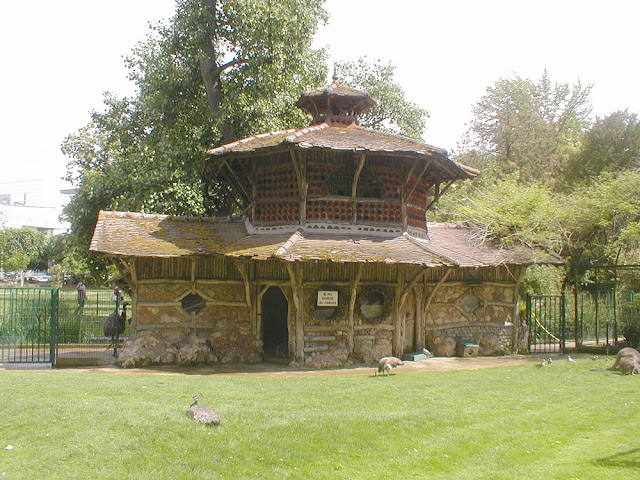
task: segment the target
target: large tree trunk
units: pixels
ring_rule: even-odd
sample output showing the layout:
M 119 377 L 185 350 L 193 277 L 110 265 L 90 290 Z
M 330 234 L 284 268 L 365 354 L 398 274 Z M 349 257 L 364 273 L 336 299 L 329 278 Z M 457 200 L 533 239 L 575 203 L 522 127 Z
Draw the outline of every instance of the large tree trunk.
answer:
M 205 0 L 205 6 L 211 11 L 211 16 L 214 20 L 209 32 L 207 40 L 203 46 L 204 56 L 199 59 L 201 75 L 205 88 L 209 107 L 213 118 L 219 121 L 219 127 L 222 138 L 222 142 L 225 143 L 235 140 L 229 124 L 226 120 L 220 122 L 220 110 L 223 99 L 223 93 L 221 75 L 225 69 L 242 62 L 241 60 L 235 60 L 223 65 L 218 65 L 218 53 L 216 49 L 217 43 L 217 0 Z

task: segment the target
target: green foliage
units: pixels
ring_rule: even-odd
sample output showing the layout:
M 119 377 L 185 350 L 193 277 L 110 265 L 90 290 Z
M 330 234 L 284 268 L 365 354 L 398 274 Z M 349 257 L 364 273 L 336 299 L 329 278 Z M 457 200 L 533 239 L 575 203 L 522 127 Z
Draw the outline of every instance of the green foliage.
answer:
M 487 241 L 500 242 L 504 245 L 523 244 L 533 247 L 540 247 L 558 253 L 562 252 L 566 233 L 560 220 L 561 204 L 557 196 L 547 187 L 538 184 L 520 185 L 513 176 L 504 178 L 482 188 L 469 188 L 464 192 L 457 190 L 447 192 L 438 209 L 438 219 L 466 225 L 475 231 L 475 239 L 478 244 Z
M 587 257 L 591 263 L 604 264 L 614 264 L 621 261 L 639 263 L 631 258 L 624 259 L 624 254 L 634 254 L 639 247 L 640 219 L 640 172 L 628 171 L 618 175 L 604 174 L 592 182 L 577 189 L 568 196 L 564 209 L 567 228 L 572 232 L 571 239 L 574 257 Z
M 617 173 L 632 169 L 637 170 L 640 165 L 640 121 L 637 116 L 625 110 L 615 112 L 603 118 L 598 118 L 592 127 L 585 134 L 580 150 L 568 160 L 564 173 L 565 182 L 569 184 L 583 183 L 603 173 Z
M 10 271 L 14 270 L 21 271 L 25 270 L 29 268 L 46 270 L 47 266 L 46 262 L 42 258 L 42 253 L 45 249 L 48 239 L 47 235 L 43 232 L 39 232 L 26 228 L 12 228 L 8 229 L 0 230 L 0 263 L 2 263 L 4 270 Z
M 573 479 L 579 471 L 581 478 L 632 478 L 637 468 L 637 454 L 629 443 L 629 412 L 638 411 L 637 377 L 615 377 L 606 372 L 593 372 L 591 368 L 611 366 L 611 362 L 577 358 L 576 364 L 560 360 L 541 370 L 528 365 L 468 371 L 397 373 L 388 377 L 373 377 L 373 368 L 360 375 L 292 377 L 283 376 L 165 375 L 149 374 L 119 375 L 91 372 L 49 371 L 0 371 L 0 415 L 3 419 L 3 446 L 12 445 L 14 450 L 3 451 L 2 472 L 15 479 L 88 477 L 95 478 L 189 478 L 338 479 L 429 478 L 538 478 Z M 221 416 L 221 426 L 213 428 L 195 424 L 185 415 L 194 393 Z M 616 401 L 603 400 L 603 392 Z
M 576 150 L 584 130 L 588 127 L 590 110 L 588 97 L 591 87 L 578 83 L 572 86 L 562 83 L 552 84 L 546 70 L 539 81 L 518 77 L 500 80 L 488 88 L 486 93 L 473 109 L 474 117 L 462 146 L 462 163 L 467 163 L 464 157 L 469 157 L 482 165 L 482 160 L 493 156 L 503 175 L 515 174 L 520 182 L 533 182 L 551 178 L 559 171 L 569 156 Z
M 65 257 L 58 263 L 56 263 L 49 268 L 49 273 L 55 277 L 54 283 L 59 286 L 63 284 L 66 276 L 71 276 L 75 282 L 78 278 L 85 278 L 88 274 L 89 268 L 84 258 L 83 258 L 76 253 L 72 253 Z
M 117 98 L 107 93 L 103 112 L 92 112 L 92 122 L 64 140 L 62 151 L 71 158 L 67 178 L 76 184 L 78 191 L 63 212 L 71 223 L 75 247 L 86 251 L 100 209 L 195 215 L 216 211 L 228 211 L 233 200 L 223 186 L 204 186 L 200 175 L 205 151 L 213 146 L 261 131 L 306 123 L 304 115 L 292 107 L 300 92 L 322 82 L 326 75 L 322 52 L 311 50 L 311 40 L 319 21 L 325 20 L 321 0 L 251 1 L 245 0 L 213 1 L 179 0 L 176 5 L 176 13 L 170 20 L 153 26 L 147 39 L 136 46 L 126 61 L 131 79 L 139 89 L 133 98 Z M 104 271 L 104 260 L 88 256 L 92 270 Z M 211 195 L 204 197 L 205 188 Z
M 378 100 L 378 104 L 370 110 L 362 114 L 359 119 L 359 123 L 366 127 L 380 130 L 421 140 L 426 127 L 428 112 L 414 103 L 407 100 L 401 86 L 394 81 L 395 67 L 391 64 L 382 64 L 377 61 L 370 61 L 366 58 L 362 58 L 357 61 L 338 62 L 334 68 L 340 84 L 368 91 L 373 98 Z

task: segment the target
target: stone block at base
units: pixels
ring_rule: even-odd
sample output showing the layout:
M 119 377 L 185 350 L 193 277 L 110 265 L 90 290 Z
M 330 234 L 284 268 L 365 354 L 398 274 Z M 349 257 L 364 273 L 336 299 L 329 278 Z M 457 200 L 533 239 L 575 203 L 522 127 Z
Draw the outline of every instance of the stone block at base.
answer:
M 479 350 L 479 345 L 472 342 L 456 340 L 456 356 L 465 358 L 470 357 L 477 357 Z

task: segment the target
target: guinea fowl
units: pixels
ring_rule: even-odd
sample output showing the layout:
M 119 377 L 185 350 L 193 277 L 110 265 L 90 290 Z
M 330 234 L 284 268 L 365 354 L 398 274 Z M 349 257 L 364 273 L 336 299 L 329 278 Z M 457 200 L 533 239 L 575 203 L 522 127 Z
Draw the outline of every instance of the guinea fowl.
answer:
M 193 396 L 194 402 L 190 407 L 186 413 L 196 422 L 208 425 L 220 425 L 220 418 L 213 410 L 208 407 L 199 404 L 199 396 Z

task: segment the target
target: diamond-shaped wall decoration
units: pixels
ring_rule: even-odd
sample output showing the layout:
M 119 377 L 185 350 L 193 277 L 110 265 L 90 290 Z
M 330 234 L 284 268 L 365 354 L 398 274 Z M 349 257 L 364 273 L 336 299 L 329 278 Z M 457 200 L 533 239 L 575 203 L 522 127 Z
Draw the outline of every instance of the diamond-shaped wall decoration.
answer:
M 459 305 L 461 306 L 464 311 L 470 314 L 474 313 L 480 307 L 482 303 L 477 297 L 470 293 L 466 293 L 463 297 L 461 297 L 459 301 Z
M 192 293 L 182 298 L 181 303 L 182 308 L 188 313 L 193 312 L 197 314 L 206 306 L 206 300 L 196 293 Z

